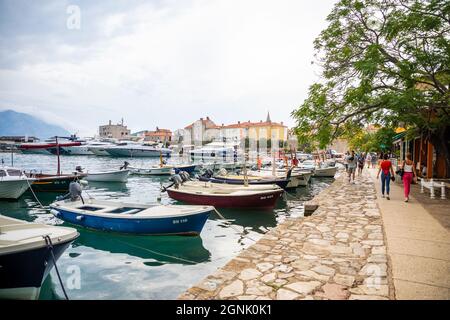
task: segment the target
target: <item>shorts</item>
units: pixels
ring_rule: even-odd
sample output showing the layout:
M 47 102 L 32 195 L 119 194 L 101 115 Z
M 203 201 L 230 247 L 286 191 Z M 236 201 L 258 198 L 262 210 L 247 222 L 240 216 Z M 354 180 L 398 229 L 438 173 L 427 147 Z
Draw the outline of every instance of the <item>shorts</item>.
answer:
M 352 173 L 356 171 L 354 170 L 357 168 L 353 167 L 348 167 L 348 173 Z

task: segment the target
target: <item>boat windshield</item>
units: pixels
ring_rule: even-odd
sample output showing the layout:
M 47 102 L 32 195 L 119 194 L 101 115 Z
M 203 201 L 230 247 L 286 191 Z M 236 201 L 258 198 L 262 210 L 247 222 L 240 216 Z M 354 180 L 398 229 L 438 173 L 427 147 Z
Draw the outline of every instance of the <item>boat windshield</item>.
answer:
M 23 173 L 19 170 L 15 169 L 8 169 L 7 172 L 9 176 L 19 176 L 19 178 L 22 174 Z

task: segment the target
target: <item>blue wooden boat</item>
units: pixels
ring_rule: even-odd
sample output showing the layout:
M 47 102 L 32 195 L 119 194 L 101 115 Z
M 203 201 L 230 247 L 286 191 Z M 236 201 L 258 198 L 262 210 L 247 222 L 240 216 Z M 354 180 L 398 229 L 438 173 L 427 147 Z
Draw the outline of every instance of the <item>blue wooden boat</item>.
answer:
M 181 172 L 182 171 L 184 171 L 190 174 L 192 174 L 196 169 L 197 165 L 195 164 L 191 165 L 176 165 L 174 166 L 175 174 L 177 174 Z
M 152 235 L 199 235 L 202 229 L 211 212 L 215 210 L 213 206 L 169 205 L 145 205 L 88 199 L 83 202 L 82 200 L 72 201 L 69 199 L 55 202 L 50 205 L 51 211 L 56 217 L 73 224 L 93 229 L 123 233 L 143 234 Z

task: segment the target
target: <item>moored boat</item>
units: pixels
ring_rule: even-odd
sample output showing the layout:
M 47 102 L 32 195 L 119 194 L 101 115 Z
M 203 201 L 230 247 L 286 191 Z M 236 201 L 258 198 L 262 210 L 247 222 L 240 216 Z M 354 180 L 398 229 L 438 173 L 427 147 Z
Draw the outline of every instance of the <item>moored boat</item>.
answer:
M 67 200 L 59 201 L 51 204 L 52 212 L 56 217 L 73 224 L 93 229 L 123 233 L 128 233 L 152 235 L 199 235 L 210 213 L 214 211 L 214 208 L 210 206 L 164 205 L 144 205 L 132 203 L 126 203 L 89 199 L 84 201 L 80 200 L 75 201 Z
M 161 157 L 159 156 L 168 157 L 172 154 L 172 150 L 165 148 L 157 148 L 149 146 L 139 145 L 127 145 L 125 146 L 119 146 L 111 147 L 104 150 L 112 156 L 117 157 Z
M 40 287 L 54 265 L 50 249 L 52 250 L 56 261 L 66 249 L 79 235 L 75 229 L 71 228 L 32 223 L 0 215 L 0 299 L 36 299 L 39 297 Z M 45 237 L 51 240 L 52 249 L 49 247 Z
M 172 166 L 158 166 L 154 166 L 145 168 L 141 168 L 130 166 L 126 167 L 129 169 L 132 174 L 139 175 L 171 175 L 175 172 Z
M 2 166 L 0 169 L 0 199 L 17 199 L 28 189 L 30 184 L 34 180 L 27 177 L 24 172 L 18 169 L 11 167 L 6 167 Z
M 119 170 L 103 171 L 95 172 L 91 172 L 87 171 L 85 172 L 87 175 L 84 179 L 88 181 L 97 182 L 126 182 L 128 178 L 130 171 L 129 169 L 123 169 Z
M 234 207 L 267 208 L 273 207 L 278 199 L 285 190 L 274 184 L 258 185 L 240 185 L 224 184 L 208 183 L 196 181 L 183 181 L 181 177 L 173 179 L 174 184 L 164 189 L 170 197 L 176 200 L 192 204 L 211 205 L 215 207 L 229 208 Z
M 28 177 L 33 179 L 31 187 L 34 192 L 56 192 L 61 193 L 69 191 L 69 186 L 72 181 L 76 181 L 87 176 L 88 175 L 84 173 L 66 174 L 58 174 L 36 173 L 27 173 Z

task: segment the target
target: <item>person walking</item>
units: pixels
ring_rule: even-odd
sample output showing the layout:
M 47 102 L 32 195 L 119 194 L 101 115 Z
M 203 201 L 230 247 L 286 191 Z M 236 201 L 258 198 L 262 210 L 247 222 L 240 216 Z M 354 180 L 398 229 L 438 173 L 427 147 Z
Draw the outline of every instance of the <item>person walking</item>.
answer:
M 371 163 L 371 159 L 372 157 L 370 152 L 368 152 L 366 156 L 366 161 L 367 167 L 369 170 Z
M 411 159 L 411 153 L 407 153 L 406 158 L 407 159 L 403 161 L 401 168 L 403 169 L 403 177 L 402 177 L 404 189 L 405 202 L 408 202 L 409 200 L 410 189 L 412 181 L 417 182 L 417 174 L 415 166 L 415 164 Z
M 394 172 L 392 164 L 390 160 L 388 160 L 388 154 L 385 154 L 382 161 L 381 161 L 377 174 L 377 180 L 379 177 L 381 171 L 381 184 L 382 198 L 384 198 L 385 196 L 385 192 L 386 190 L 386 200 L 390 200 L 389 194 L 390 192 L 390 185 L 391 177 L 394 177 Z
M 358 157 L 358 176 L 361 176 L 362 175 L 363 167 L 364 169 L 365 159 L 365 155 L 364 153 L 360 153 Z
M 355 155 L 355 151 L 352 150 L 351 154 L 350 155 L 346 157 L 348 167 L 347 171 L 348 175 L 348 180 L 350 184 L 351 181 L 353 177 L 353 184 L 355 180 L 355 172 L 357 168 L 357 156 Z
M 377 156 L 376 152 L 375 154 L 374 152 L 371 157 L 371 162 L 372 168 L 376 168 L 376 165 L 378 161 Z
M 348 150 L 345 154 L 344 161 L 344 166 L 347 173 L 348 171 L 348 158 L 350 155 L 350 154 Z

